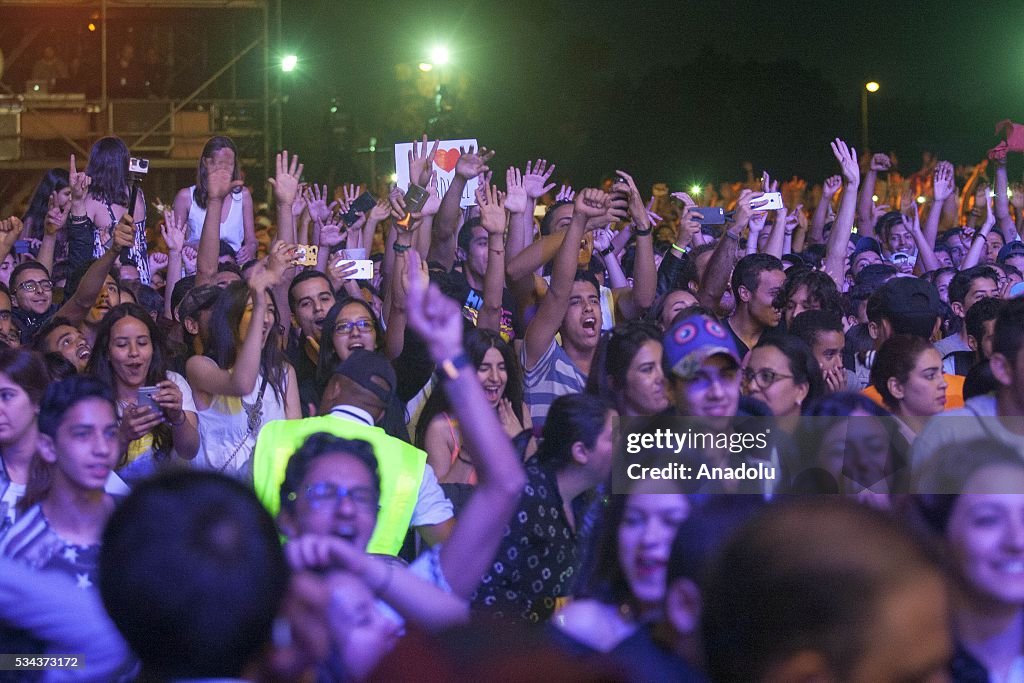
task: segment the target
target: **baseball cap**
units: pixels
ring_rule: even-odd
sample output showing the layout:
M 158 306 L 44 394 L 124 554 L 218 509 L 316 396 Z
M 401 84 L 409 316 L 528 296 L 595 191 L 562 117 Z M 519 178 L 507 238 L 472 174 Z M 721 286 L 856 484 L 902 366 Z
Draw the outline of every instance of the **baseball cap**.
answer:
M 374 394 L 385 404 L 390 403 L 394 395 L 397 384 L 397 378 L 393 367 L 386 357 L 380 353 L 363 349 L 355 349 L 347 359 L 338 363 L 334 370 L 334 374 L 343 375 Z
M 883 316 L 891 320 L 901 318 L 916 318 L 938 316 L 942 315 L 942 304 L 938 291 L 935 286 L 925 280 L 914 277 L 898 277 L 889 280 L 875 291 L 871 298 L 877 298 L 876 303 Z
M 695 314 L 678 321 L 666 334 L 663 339 L 663 350 L 666 361 L 674 374 L 684 379 L 691 379 L 704 361 L 714 355 L 725 354 L 738 365 L 740 361 L 735 343 L 728 331 L 716 320 L 704 314 Z
M 1001 264 L 1006 262 L 1006 259 L 1017 256 L 1024 256 L 1024 242 L 1018 240 L 1014 240 L 1004 245 L 999 251 L 997 257 L 997 262 Z

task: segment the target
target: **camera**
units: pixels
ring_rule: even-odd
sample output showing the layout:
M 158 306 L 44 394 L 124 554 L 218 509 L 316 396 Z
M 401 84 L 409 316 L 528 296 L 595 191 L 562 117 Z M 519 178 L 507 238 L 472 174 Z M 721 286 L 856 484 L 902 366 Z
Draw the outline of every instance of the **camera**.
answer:
M 138 181 L 149 172 L 150 161 L 147 159 L 131 157 L 129 161 L 129 172 L 133 177 L 138 176 Z

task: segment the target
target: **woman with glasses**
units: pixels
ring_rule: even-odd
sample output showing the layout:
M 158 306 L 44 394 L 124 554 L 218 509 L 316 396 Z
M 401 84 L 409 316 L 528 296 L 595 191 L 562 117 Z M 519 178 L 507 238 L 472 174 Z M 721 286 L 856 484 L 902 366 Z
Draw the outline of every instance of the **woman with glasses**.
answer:
M 895 335 L 884 342 L 876 354 L 871 370 L 871 384 L 878 391 L 883 403 L 902 423 L 904 436 L 912 441 L 930 418 L 944 410 L 948 385 L 943 372 L 942 356 L 931 343 L 920 337 L 909 335 Z
M 795 430 L 802 409 L 822 395 L 825 387 L 820 367 L 809 347 L 800 339 L 787 335 L 780 335 L 767 339 L 762 339 L 747 355 L 742 372 L 744 394 L 768 405 L 781 428 L 789 434 Z
M 244 480 L 251 480 L 251 461 L 257 437 L 262 426 L 271 420 L 302 417 L 294 368 L 284 360 L 278 340 L 278 315 L 270 289 L 279 283 L 281 275 L 280 264 L 288 260 L 286 246 L 279 242 L 272 246 L 272 255 L 267 264 L 262 263 L 255 266 L 248 282 L 234 282 L 227 286 L 216 301 L 210 320 L 210 347 L 204 355 L 191 357 L 186 364 L 186 372 L 198 411 L 201 440 L 200 465 Z
M 129 303 L 115 306 L 100 324 L 86 373 L 103 381 L 113 389 L 120 421 L 119 436 L 122 449 L 118 469 L 118 474 L 130 484 L 154 473 L 159 466 L 176 458 L 192 461 L 199 449 L 198 417 L 191 390 L 184 377 L 168 369 L 168 356 L 155 323 L 143 307 Z
M 525 432 L 532 432 L 532 423 L 523 401 L 522 372 L 513 349 L 498 333 L 491 330 L 474 328 L 465 337 L 466 351 L 487 399 L 496 412 L 507 436 L 514 439 Z M 451 412 L 445 392 L 432 392 L 420 415 L 415 437 L 415 445 L 427 452 L 427 461 L 434 469 L 441 484 L 476 484 L 476 476 L 473 453 L 464 444 L 458 421 Z M 524 444 L 527 455 L 531 455 L 534 447 L 528 435 Z
M 621 416 L 648 416 L 660 414 L 670 407 L 662 361 L 663 353 L 661 334 L 653 323 L 645 321 L 631 321 L 619 325 L 609 332 L 604 333 L 598 347 L 593 368 L 588 378 L 586 392 L 609 400 Z

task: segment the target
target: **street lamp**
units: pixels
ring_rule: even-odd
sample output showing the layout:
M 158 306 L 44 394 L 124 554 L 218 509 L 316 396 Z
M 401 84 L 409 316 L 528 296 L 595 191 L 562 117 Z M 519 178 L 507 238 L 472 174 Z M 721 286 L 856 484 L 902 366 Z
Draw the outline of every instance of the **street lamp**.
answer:
M 864 85 L 864 89 L 861 92 L 861 113 L 862 133 L 861 146 L 862 152 L 868 151 L 868 93 L 874 93 L 878 91 L 880 87 L 878 82 L 870 81 Z

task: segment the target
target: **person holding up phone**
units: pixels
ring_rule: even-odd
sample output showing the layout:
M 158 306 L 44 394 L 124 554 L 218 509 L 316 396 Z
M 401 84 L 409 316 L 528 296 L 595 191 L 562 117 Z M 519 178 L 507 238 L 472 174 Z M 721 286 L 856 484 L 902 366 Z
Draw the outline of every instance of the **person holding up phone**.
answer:
M 112 387 L 117 404 L 121 453 L 117 466 L 118 474 L 130 485 L 176 460 L 193 460 L 199 449 L 198 416 L 191 389 L 183 376 L 168 369 L 170 358 L 162 342 L 163 338 L 149 314 L 137 304 L 127 303 L 113 307 L 99 326 L 96 341 L 85 372 Z

